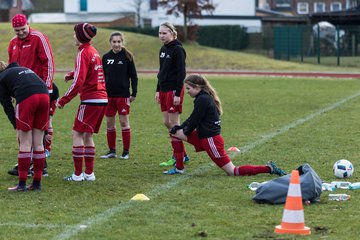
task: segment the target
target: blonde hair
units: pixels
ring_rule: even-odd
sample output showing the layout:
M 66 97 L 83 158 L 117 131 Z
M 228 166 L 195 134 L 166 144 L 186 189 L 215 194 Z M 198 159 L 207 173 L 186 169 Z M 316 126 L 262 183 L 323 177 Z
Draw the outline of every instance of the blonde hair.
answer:
M 216 91 L 211 85 L 209 81 L 203 76 L 199 74 L 191 74 L 193 75 L 189 75 L 184 81 L 184 82 L 192 87 L 200 87 L 201 89 L 202 90 L 209 94 L 214 100 L 215 104 L 220 115 L 223 113 L 222 108 L 221 102 L 218 96 Z
M 172 32 L 175 39 L 177 39 L 177 36 L 178 34 L 175 27 L 172 23 L 169 22 L 165 22 L 163 23 L 159 26 L 163 26 L 167 28 Z
M 4 71 L 7 67 L 8 65 L 6 62 L 2 61 L 0 61 L 0 72 Z
M 121 32 L 117 31 L 113 32 L 112 32 L 109 38 L 109 42 L 111 42 L 114 36 L 119 36 L 121 39 L 123 43 L 122 45 L 122 49 L 124 50 L 126 56 L 129 60 L 130 62 L 134 61 L 134 57 L 132 53 L 128 50 L 125 48 L 124 43 L 125 45 L 125 40 L 124 36 Z

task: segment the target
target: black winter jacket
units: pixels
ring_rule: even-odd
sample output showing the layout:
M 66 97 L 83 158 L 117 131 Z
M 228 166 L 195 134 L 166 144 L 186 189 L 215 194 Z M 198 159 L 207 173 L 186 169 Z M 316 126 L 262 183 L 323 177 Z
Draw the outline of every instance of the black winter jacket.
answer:
M 163 46 L 160 50 L 159 56 L 160 64 L 160 68 L 157 76 L 158 82 L 156 90 L 157 92 L 161 91 L 162 92 L 175 91 L 175 96 L 180 97 L 183 86 L 183 82 L 185 78 L 186 74 L 186 67 L 185 65 L 186 53 L 182 45 L 178 40 L 175 40 Z
M 200 91 L 198 95 L 195 96 L 194 104 L 194 108 L 190 116 L 180 127 L 183 128 L 184 135 L 188 135 L 197 128 L 199 138 L 204 138 L 213 137 L 219 135 L 221 131 L 220 121 L 220 115 L 213 99 L 209 94 L 204 91 Z
M 11 63 L 5 70 L 0 73 L 0 101 L 3 106 L 4 110 L 13 126 L 16 127 L 16 121 L 15 116 L 14 107 L 12 103 L 12 98 L 15 98 L 17 104 L 34 94 L 43 94 L 41 93 L 49 94 L 48 89 L 43 80 L 39 77 L 31 70 L 25 67 L 21 67 L 16 63 Z
M 126 56 L 125 51 L 123 50 L 115 54 L 111 49 L 109 52 L 105 54 L 102 58 L 102 62 L 105 76 L 106 90 L 109 97 L 119 97 L 126 98 L 130 97 L 130 79 L 131 81 L 131 87 L 132 91 L 131 96 L 136 97 L 137 93 L 138 78 L 135 66 L 134 61 L 130 61 Z

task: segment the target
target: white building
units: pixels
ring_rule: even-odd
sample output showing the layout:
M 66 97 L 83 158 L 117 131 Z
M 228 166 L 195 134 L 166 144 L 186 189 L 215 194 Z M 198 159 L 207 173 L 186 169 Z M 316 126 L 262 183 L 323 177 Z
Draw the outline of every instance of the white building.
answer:
M 216 7 L 212 14 L 203 11 L 203 17 L 200 19 L 190 19 L 190 23 L 202 26 L 207 25 L 241 25 L 247 27 L 250 32 L 255 31 L 260 31 L 261 25 L 261 19 L 255 15 L 256 9 L 255 0 L 213 0 L 213 5 Z M 176 25 L 183 25 L 183 16 L 177 17 L 169 15 L 166 15 L 166 9 L 158 6 L 157 10 L 152 10 L 148 12 L 149 17 L 151 20 L 151 26 L 159 26 L 162 22 L 166 21 L 170 21 Z
M 29 18 L 29 22 L 44 23 L 65 23 L 86 22 L 103 22 L 110 23 L 127 16 L 133 16 L 135 20 L 137 15 L 140 15 L 140 25 L 150 26 L 154 27 L 158 26 L 165 21 L 169 21 L 177 25 L 183 25 L 183 16 L 177 17 L 170 15 L 166 15 L 166 9 L 157 5 L 157 0 L 64 0 L 64 13 L 42 13 L 32 14 Z M 215 11 L 211 14 L 204 12 L 202 19 L 190 19 L 190 23 L 201 25 L 240 25 L 248 27 L 249 31 L 260 31 L 261 26 L 261 22 L 260 18 L 255 16 L 255 0 L 211 0 L 215 6 Z

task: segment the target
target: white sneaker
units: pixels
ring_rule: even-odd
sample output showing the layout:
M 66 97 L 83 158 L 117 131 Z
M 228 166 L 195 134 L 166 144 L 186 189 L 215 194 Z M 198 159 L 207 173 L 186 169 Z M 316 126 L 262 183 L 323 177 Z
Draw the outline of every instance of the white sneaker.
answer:
M 118 158 L 122 159 L 126 159 L 125 160 L 129 159 L 129 152 L 128 151 L 124 151 L 120 157 Z
M 100 156 L 100 158 L 105 159 L 112 158 L 116 158 L 117 157 L 116 152 L 109 151 L 107 154 Z
M 80 181 L 84 181 L 84 175 L 82 174 L 78 176 L 73 173 L 73 174 L 64 178 L 65 181 L 75 181 L 79 182 Z
M 173 175 L 176 174 L 183 174 L 185 173 L 185 169 L 177 169 L 176 167 L 167 171 L 164 171 L 163 174 Z
M 84 172 L 83 174 L 85 182 L 86 181 L 95 181 L 96 177 L 95 179 L 95 175 L 93 171 L 91 174 L 87 174 Z

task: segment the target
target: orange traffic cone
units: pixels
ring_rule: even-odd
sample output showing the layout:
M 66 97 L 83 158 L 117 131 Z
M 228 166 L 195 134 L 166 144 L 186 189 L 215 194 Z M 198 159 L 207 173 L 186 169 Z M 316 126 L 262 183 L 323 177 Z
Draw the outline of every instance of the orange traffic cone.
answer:
M 240 152 L 240 150 L 236 147 L 233 146 L 231 147 L 226 151 L 231 152 Z
M 282 221 L 281 225 L 275 226 L 275 233 L 280 234 L 288 234 L 307 235 L 311 234 L 310 228 L 305 226 L 304 221 L 304 214 L 302 201 L 300 181 L 299 174 L 298 170 L 293 170 L 291 176 L 285 205 L 283 213 Z

